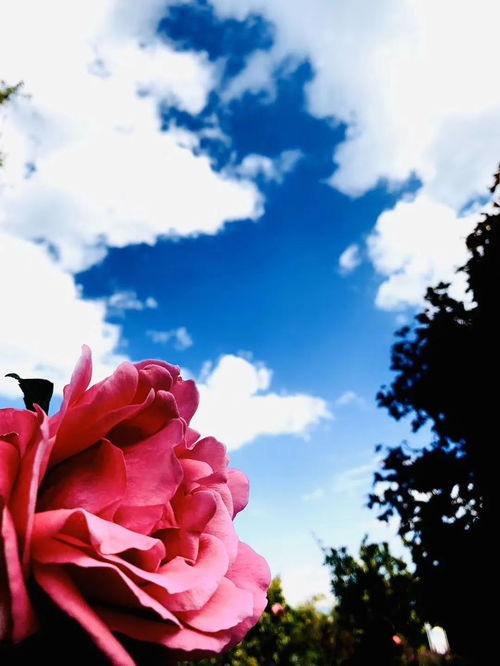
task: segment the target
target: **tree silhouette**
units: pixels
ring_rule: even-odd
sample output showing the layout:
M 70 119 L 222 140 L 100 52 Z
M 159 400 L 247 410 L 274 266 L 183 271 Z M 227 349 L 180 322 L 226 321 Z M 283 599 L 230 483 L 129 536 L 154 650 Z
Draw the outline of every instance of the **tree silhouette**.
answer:
M 23 84 L 21 82 L 13 86 L 9 86 L 2 80 L 0 80 L 0 105 L 5 103 L 14 96 L 18 93 Z M 3 164 L 3 157 L 0 151 L 0 168 Z
M 365 537 L 360 548 L 359 558 L 352 557 L 345 547 L 325 551 L 325 563 L 331 570 L 332 590 L 337 600 L 334 615 L 336 654 L 339 664 L 353 666 L 365 666 L 371 664 L 383 664 L 387 666 L 401 663 L 401 645 L 394 641 L 394 635 L 401 636 L 402 643 L 417 647 L 425 641 L 422 631 L 423 626 L 416 614 L 416 581 L 405 562 L 391 554 L 387 543 L 378 544 L 372 543 L 368 544 Z
M 375 473 L 375 484 L 379 491 L 370 496 L 369 505 L 382 507 L 381 520 L 396 516 L 400 519 L 399 533 L 410 548 L 421 585 L 421 612 L 425 619 L 444 625 L 450 635 L 452 647 L 466 655 L 474 653 L 474 644 L 489 622 L 483 599 L 492 572 L 484 565 L 487 540 L 492 534 L 494 471 L 492 460 L 496 443 L 498 401 L 496 385 L 500 376 L 500 343 L 497 320 L 500 280 L 499 171 L 492 188 L 493 202 L 466 241 L 470 254 L 469 261 L 458 270 L 465 273 L 471 303 L 467 305 L 450 297 L 446 283 L 427 290 L 425 310 L 416 316 L 414 326 L 401 329 L 396 335 L 401 339 L 393 346 L 391 367 L 397 374 L 389 389 L 384 386 L 377 396 L 378 403 L 396 419 L 411 415 L 412 430 L 417 432 L 425 423 L 431 426 L 432 441 L 421 450 L 412 450 L 406 444 L 388 449 L 380 472 Z

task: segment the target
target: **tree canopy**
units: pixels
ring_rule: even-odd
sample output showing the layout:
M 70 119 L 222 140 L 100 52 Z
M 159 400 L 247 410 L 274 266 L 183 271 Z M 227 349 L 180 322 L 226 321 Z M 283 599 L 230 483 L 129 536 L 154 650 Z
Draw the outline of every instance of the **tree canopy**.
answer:
M 389 388 L 383 386 L 377 397 L 378 401 L 396 420 L 410 415 L 413 430 L 418 431 L 425 423 L 431 427 L 431 442 L 420 450 L 413 450 L 406 444 L 388 449 L 380 471 L 375 476 L 376 492 L 370 496 L 369 506 L 380 506 L 382 521 L 396 515 L 399 520 L 399 533 L 410 548 L 420 586 L 420 609 L 424 619 L 444 625 L 450 635 L 452 645 L 468 655 L 487 621 L 487 613 L 482 600 L 489 576 L 483 564 L 487 538 L 493 525 L 492 514 L 494 476 L 492 462 L 496 442 L 497 420 L 497 383 L 500 376 L 500 347 L 498 335 L 497 308 L 500 280 L 500 235 L 498 193 L 500 171 L 492 187 L 493 201 L 466 241 L 470 256 L 466 264 L 458 270 L 466 275 L 467 295 L 463 302 L 450 297 L 448 283 L 427 290 L 425 309 L 416 316 L 414 325 L 400 330 L 392 351 L 392 368 L 397 374 Z
M 330 568 L 332 589 L 337 601 L 334 611 L 336 654 L 339 664 L 358 666 L 373 663 L 374 655 L 386 666 L 402 663 L 403 644 L 416 648 L 426 641 L 422 634 L 423 626 L 416 613 L 416 580 L 403 560 L 392 555 L 387 544 L 367 543 L 366 536 L 361 545 L 358 559 L 351 556 L 345 547 L 325 551 L 325 564 Z

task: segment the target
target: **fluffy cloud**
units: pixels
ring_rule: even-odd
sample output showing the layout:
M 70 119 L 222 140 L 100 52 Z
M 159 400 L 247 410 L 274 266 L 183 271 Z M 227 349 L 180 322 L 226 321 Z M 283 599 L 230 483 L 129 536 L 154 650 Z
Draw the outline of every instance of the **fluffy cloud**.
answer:
M 464 274 L 454 272 L 467 261 L 466 237 L 472 230 L 477 222 L 477 215 L 459 217 L 453 209 L 422 194 L 410 201 L 401 201 L 391 210 L 385 212 L 379 217 L 374 230 L 367 242 L 368 250 L 375 268 L 385 278 L 377 291 L 376 304 L 383 309 L 392 310 L 409 305 L 421 305 L 427 287 L 442 281 L 451 283 L 451 295 L 459 299 L 466 300 Z
M 230 83 L 225 93 L 228 98 L 241 95 L 245 90 L 264 90 L 273 97 L 277 67 L 308 59 L 314 71 L 306 92 L 310 113 L 346 123 L 346 135 L 333 156 L 336 167 L 328 182 L 348 195 L 359 196 L 383 180 L 391 186 L 415 176 L 423 183 L 419 194 L 412 209 L 407 202 L 387 217 L 381 217 L 369 246 L 376 268 L 385 278 L 377 297 L 378 306 L 389 309 L 420 303 L 424 288 L 438 279 L 452 279 L 453 268 L 465 257 L 458 246 L 470 220 L 457 216 L 464 206 L 487 193 L 486 189 L 500 156 L 500 94 L 495 83 L 497 76 L 497 28 L 500 18 L 500 4 L 494 0 L 458 3 L 451 0 L 389 0 L 340 2 L 336 0 L 309 0 L 306 13 L 301 5 L 284 0 L 210 0 L 220 16 L 233 16 L 242 19 L 252 12 L 263 14 L 274 25 L 275 42 L 272 50 L 255 52 L 240 75 Z M 340 269 L 347 272 L 356 265 L 359 257 L 353 245 L 341 256 Z M 423 219 L 421 215 L 424 200 L 432 217 Z M 389 219 L 395 228 L 384 232 Z M 395 229 L 396 217 L 401 223 L 401 230 Z M 464 288 L 457 284 L 456 293 Z
M 306 435 L 310 427 L 325 419 L 331 418 L 327 405 L 323 399 L 303 394 L 282 395 L 269 391 L 272 375 L 271 371 L 262 364 L 253 364 L 248 360 L 231 355 L 226 355 L 221 358 L 215 367 L 207 365 L 203 373 L 199 384 L 200 396 L 200 407 L 193 420 L 193 427 L 204 433 L 211 433 L 225 443 L 230 451 L 236 449 L 262 435 L 274 435 L 285 434 Z
M 360 249 L 357 244 L 352 244 L 344 250 L 340 256 L 338 261 L 341 274 L 347 274 L 352 272 L 359 266 L 361 262 Z
M 123 316 L 126 310 L 130 310 L 141 311 L 145 309 L 154 309 L 158 307 L 157 301 L 152 297 L 147 297 L 144 302 L 138 298 L 136 292 L 132 291 L 124 291 L 120 292 L 116 292 L 104 300 L 110 313 Z
M 3 78 L 10 81 L 24 80 L 29 97 L 22 96 L 6 107 L 1 141 L 6 163 L 0 176 L 2 185 L 1 227 L 29 240 L 42 237 L 55 247 L 61 266 L 75 273 L 102 259 L 108 247 L 121 247 L 134 243 L 155 243 L 160 236 L 218 232 L 227 220 L 259 216 L 262 206 L 259 192 L 250 180 L 214 173 L 207 157 L 193 154 L 185 132 L 161 132 L 158 103 L 170 104 L 194 114 L 202 110 L 218 79 L 216 69 L 202 53 L 176 52 L 157 37 L 156 26 L 165 4 L 151 1 L 142 3 L 139 12 L 130 1 L 67 3 L 62 0 L 50 0 L 42 6 L 33 0 L 22 0 L 0 14 L 3 35 L 0 47 Z
M 106 306 L 104 302 L 83 300 L 72 276 L 65 273 L 52 261 L 42 246 L 0 232 L 0 300 L 2 304 L 2 325 L 0 329 L 0 365 L 2 378 L 0 382 L 0 394 L 13 398 L 20 396 L 16 382 L 2 377 L 6 372 L 16 372 L 22 377 L 40 376 L 50 378 L 55 384 L 55 390 L 59 395 L 71 376 L 74 365 L 80 354 L 80 346 L 85 340 L 94 350 L 95 379 L 102 378 L 114 370 L 125 357 L 115 351 L 120 338 L 121 330 L 119 326 L 105 322 Z
M 415 172 L 440 201 L 459 206 L 483 191 L 500 155 L 500 97 L 494 83 L 496 79 L 496 28 L 500 15 L 500 7 L 495 0 L 478 0 L 474 5 L 444 0 L 437 5 L 431 0 L 379 0 L 370 4 L 360 0 L 348 3 L 328 0 L 310 0 L 306 13 L 300 5 L 281 0 L 210 0 L 220 16 L 243 19 L 252 12 L 263 14 L 275 27 L 275 43 L 271 51 L 257 51 L 249 60 L 246 68 L 231 85 L 231 95 L 239 95 L 245 90 L 272 89 L 274 71 L 283 61 L 309 59 L 315 73 L 307 91 L 310 112 L 322 117 L 332 117 L 347 124 L 347 136 L 334 155 L 338 168 L 330 180 L 334 186 L 350 194 L 359 194 L 376 185 L 380 178 L 401 182 Z
M 124 357 L 115 351 L 120 348 L 121 328 L 106 321 L 107 312 L 149 306 L 132 295 L 113 295 L 105 301 L 84 300 L 73 275 L 102 260 L 109 247 L 122 247 L 134 243 L 154 243 L 162 236 L 218 232 L 227 221 L 258 216 L 262 209 L 261 197 L 254 183 L 244 177 L 213 172 L 208 158 L 192 153 L 198 139 L 180 131 L 161 132 L 158 103 L 167 103 L 193 114 L 201 111 L 218 80 L 218 71 L 202 53 L 176 52 L 156 35 L 157 22 L 165 13 L 166 3 L 158 0 L 87 0 L 83 2 L 20 0 L 12 5 L 0 4 L 2 78 L 11 84 L 24 80 L 26 93 L 1 108 L 0 147 L 6 161 L 0 172 L 0 232 L 4 259 L 1 265 L 4 321 L 1 337 L 0 366 L 30 376 L 44 372 L 58 383 L 66 381 L 83 342 L 93 346 L 98 378 Z M 2 382 L 0 392 L 13 395 L 12 383 Z
M 146 331 L 146 333 L 154 343 L 165 344 L 172 340 L 174 341 L 174 348 L 180 351 L 187 349 L 193 345 L 193 341 L 191 336 L 185 327 L 179 327 L 179 328 L 166 331 L 150 330 Z
M 234 169 L 237 174 L 243 177 L 254 179 L 260 176 L 265 178 L 268 181 L 283 182 L 284 176 L 291 171 L 292 171 L 302 156 L 301 151 L 295 150 L 288 150 L 282 152 L 277 158 L 273 159 L 263 155 L 255 154 L 247 155 L 240 164 Z

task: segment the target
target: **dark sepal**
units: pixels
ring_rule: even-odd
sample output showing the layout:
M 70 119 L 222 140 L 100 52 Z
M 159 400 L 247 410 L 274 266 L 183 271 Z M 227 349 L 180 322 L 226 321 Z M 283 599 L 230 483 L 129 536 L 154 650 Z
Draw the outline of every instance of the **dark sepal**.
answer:
M 4 376 L 13 378 L 18 381 L 24 397 L 24 402 L 28 410 L 35 411 L 34 404 L 38 404 L 47 414 L 49 407 L 53 392 L 53 384 L 50 380 L 36 378 L 22 379 L 15 373 L 9 373 Z

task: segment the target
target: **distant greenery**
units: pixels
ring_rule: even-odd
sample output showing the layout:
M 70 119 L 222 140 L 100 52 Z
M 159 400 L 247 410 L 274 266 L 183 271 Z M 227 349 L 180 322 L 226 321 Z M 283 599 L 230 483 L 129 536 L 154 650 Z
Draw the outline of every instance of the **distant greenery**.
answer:
M 247 635 L 244 641 L 226 655 L 197 662 L 201 666 L 261 666 L 302 664 L 312 666 L 321 666 L 334 663 L 332 657 L 334 649 L 333 638 L 333 619 L 331 615 L 318 611 L 313 601 L 293 609 L 286 603 L 281 586 L 281 581 L 278 576 L 272 581 L 268 596 L 268 604 L 260 621 Z M 284 611 L 273 613 L 272 608 L 278 603 Z M 181 662 L 186 665 L 192 662 Z
M 332 589 L 337 601 L 333 614 L 335 630 L 336 664 L 363 665 L 372 663 L 375 654 L 384 666 L 402 663 L 405 649 L 416 650 L 426 642 L 426 636 L 423 630 L 423 623 L 416 614 L 416 603 L 417 585 L 414 575 L 409 571 L 406 563 L 391 554 L 387 543 L 367 543 L 366 536 L 361 545 L 358 558 L 351 556 L 345 547 L 325 551 L 325 564 L 330 568 Z
M 12 86 L 7 85 L 3 80 L 0 80 L 0 105 L 4 104 L 11 98 L 18 93 L 22 86 L 22 82 Z M 3 164 L 3 157 L 0 151 L 0 168 Z
M 405 563 L 390 554 L 387 544 L 368 544 L 363 540 L 358 558 L 350 557 L 345 548 L 325 550 L 325 563 L 331 570 L 333 590 L 337 598 L 337 604 L 331 612 L 323 612 L 317 609 L 318 598 L 292 609 L 286 602 L 279 577 L 273 579 L 269 592 L 268 604 L 260 621 L 248 634 L 244 641 L 231 651 L 218 657 L 195 662 L 181 662 L 178 666 L 188 666 L 195 663 L 201 666 L 391 666 L 395 665 L 436 666 L 463 666 L 449 655 L 442 657 L 429 651 L 423 625 L 415 614 L 413 593 L 415 582 Z

